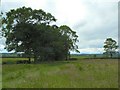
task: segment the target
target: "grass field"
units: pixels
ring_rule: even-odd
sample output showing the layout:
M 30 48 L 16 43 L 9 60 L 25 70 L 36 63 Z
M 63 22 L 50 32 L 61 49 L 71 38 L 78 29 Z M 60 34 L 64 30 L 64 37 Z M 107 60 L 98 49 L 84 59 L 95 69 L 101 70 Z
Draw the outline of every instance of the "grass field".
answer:
M 87 59 L 85 60 L 67 61 L 58 61 L 51 63 L 33 64 L 22 64 L 16 65 L 18 64 L 3 65 L 2 68 L 2 76 L 3 84 L 2 82 L 3 88 L 118 88 L 118 60 L 112 59 L 111 60 L 105 59 L 107 60 L 101 59 Z M 16 58 L 12 59 L 8 58 L 3 58 L 3 61 L 5 61 L 19 60 Z

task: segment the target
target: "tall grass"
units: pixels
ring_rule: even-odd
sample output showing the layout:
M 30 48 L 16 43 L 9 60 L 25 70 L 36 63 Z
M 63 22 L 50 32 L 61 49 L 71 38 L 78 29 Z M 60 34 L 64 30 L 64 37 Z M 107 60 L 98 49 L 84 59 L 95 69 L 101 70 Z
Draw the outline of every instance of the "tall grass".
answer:
M 67 61 L 61 61 L 52 63 L 38 64 L 29 64 L 23 65 L 25 64 L 15 65 L 17 64 L 9 65 L 3 65 L 3 88 L 117 88 L 118 86 L 118 61 L 116 60 L 103 60 L 98 59 L 100 60 L 85 60 Z

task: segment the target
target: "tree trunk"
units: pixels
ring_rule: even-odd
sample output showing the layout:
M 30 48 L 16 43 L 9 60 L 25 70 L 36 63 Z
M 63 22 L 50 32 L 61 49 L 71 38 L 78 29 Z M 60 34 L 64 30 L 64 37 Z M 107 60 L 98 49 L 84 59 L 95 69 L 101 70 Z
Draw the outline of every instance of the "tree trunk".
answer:
M 31 58 L 29 57 L 28 56 L 28 61 L 31 62 Z
M 70 60 L 70 52 L 68 52 L 68 60 Z
M 38 62 L 37 61 L 37 58 L 35 54 L 34 56 L 34 63 Z
M 66 52 L 66 60 L 68 60 L 68 54 Z
M 110 55 L 112 59 L 112 52 Z

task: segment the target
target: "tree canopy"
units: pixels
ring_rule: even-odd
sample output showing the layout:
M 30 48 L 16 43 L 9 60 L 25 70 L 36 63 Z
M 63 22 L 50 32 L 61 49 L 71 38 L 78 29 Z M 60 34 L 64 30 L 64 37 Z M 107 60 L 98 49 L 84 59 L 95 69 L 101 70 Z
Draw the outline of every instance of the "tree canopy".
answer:
M 103 46 L 105 51 L 104 54 L 106 54 L 110 56 L 112 59 L 113 54 L 116 54 L 117 53 L 116 49 L 118 48 L 117 42 L 111 38 L 107 38 L 105 42 L 104 41 L 104 46 Z
M 51 23 L 56 21 L 55 17 L 50 14 L 51 13 L 47 13 L 40 9 L 40 10 L 33 9 L 24 7 L 21 8 L 15 9 L 13 9 L 5 14 L 7 15 L 6 16 L 2 16 L 2 25 L 3 23 L 2 32 L 3 35 L 6 39 L 6 46 L 5 48 L 9 51 L 15 50 L 15 52 L 22 52 L 29 57 L 29 61 L 31 56 L 34 56 L 34 60 L 35 62 L 45 60 L 53 60 L 66 59 L 67 61 L 69 54 L 70 56 L 70 50 L 74 50 L 78 52 L 78 47 L 76 44 L 78 36 L 77 36 L 75 31 L 71 30 L 71 29 L 69 26 L 65 25 L 63 25 L 59 27 L 56 25 L 52 25 Z

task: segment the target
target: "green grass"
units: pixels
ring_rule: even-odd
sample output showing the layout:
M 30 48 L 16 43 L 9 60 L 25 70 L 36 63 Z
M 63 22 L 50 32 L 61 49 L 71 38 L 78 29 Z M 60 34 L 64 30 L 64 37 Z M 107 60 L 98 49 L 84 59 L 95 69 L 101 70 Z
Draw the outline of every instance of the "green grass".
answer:
M 17 65 L 17 64 L 4 65 L 2 66 L 3 72 L 2 71 L 3 88 L 118 88 L 118 60 L 113 60 L 115 59 L 109 60 L 101 60 L 99 59 L 95 60 L 90 59 L 92 60 L 85 60 L 67 61 L 59 61 L 51 63 L 35 64 L 21 64 Z M 9 62 L 9 57 L 8 60 Z M 17 58 L 16 60 L 18 60 Z M 4 62 L 4 59 L 3 60 Z
M 90 56 L 81 56 L 77 55 L 79 56 L 75 55 L 71 55 L 71 58 L 81 59 L 85 59 L 92 58 L 92 56 L 88 55 Z
M 21 60 L 28 60 L 28 58 L 2 58 L 2 62 L 8 62 L 10 64 L 16 64 L 16 61 Z M 32 61 L 35 59 L 31 58 L 31 62 Z

